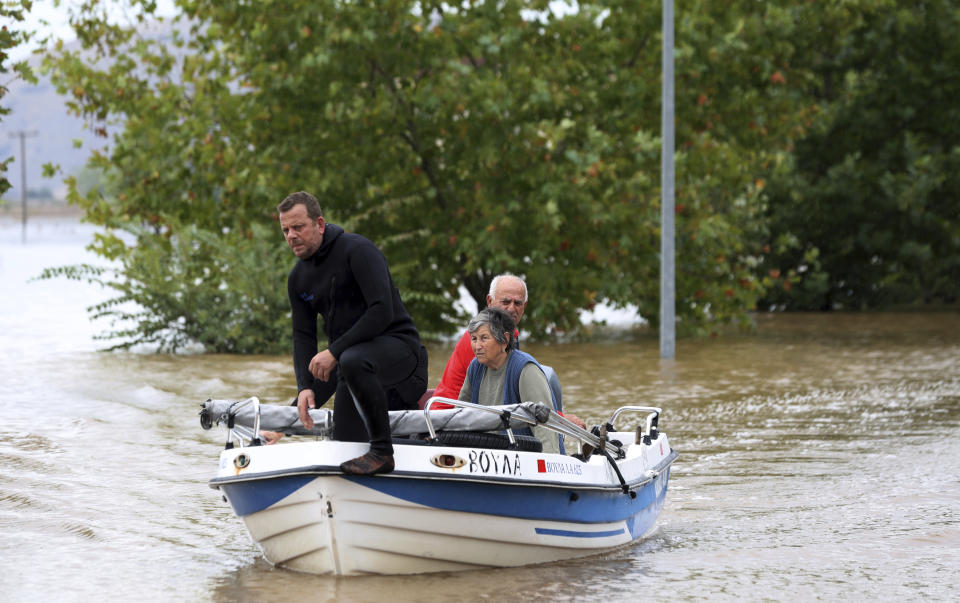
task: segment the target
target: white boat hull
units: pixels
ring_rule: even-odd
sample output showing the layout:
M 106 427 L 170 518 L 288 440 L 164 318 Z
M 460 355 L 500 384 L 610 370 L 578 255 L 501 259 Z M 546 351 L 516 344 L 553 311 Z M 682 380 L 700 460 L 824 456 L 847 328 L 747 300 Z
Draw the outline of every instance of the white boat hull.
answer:
M 365 452 L 366 444 L 322 441 L 223 450 L 218 475 L 210 484 L 222 491 L 270 563 L 308 573 L 343 575 L 419 573 L 534 564 L 594 554 L 635 541 L 652 529 L 665 500 L 670 464 L 676 456 L 663 434 L 650 444 L 630 444 L 626 459 L 618 461 L 623 485 L 607 459 L 598 455 L 585 462 L 566 456 L 542 453 L 435 446 L 395 446 L 396 472 L 377 476 L 345 476 L 337 470 L 338 463 Z M 436 460 L 445 455 L 460 466 L 447 468 Z

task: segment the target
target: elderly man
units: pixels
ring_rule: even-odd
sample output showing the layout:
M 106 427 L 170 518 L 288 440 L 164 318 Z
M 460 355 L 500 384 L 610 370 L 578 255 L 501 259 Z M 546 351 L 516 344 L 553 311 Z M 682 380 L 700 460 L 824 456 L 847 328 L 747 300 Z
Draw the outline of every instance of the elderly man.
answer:
M 314 426 L 307 410 L 325 402 L 335 387 L 333 439 L 348 441 L 370 441 L 370 451 L 339 466 L 345 473 L 366 475 L 391 472 L 395 468 L 387 408 L 398 405 L 415 408 L 417 400 L 426 389 L 426 358 L 414 322 L 404 307 L 381 252 L 366 238 L 345 231 L 337 225 L 325 222 L 317 199 L 305 191 L 290 194 L 277 208 L 281 229 L 289 247 L 299 259 L 288 277 L 288 292 L 292 313 L 294 346 L 293 357 L 299 392 L 297 402 L 300 420 L 308 429 Z M 323 316 L 328 348 L 318 353 L 317 316 Z
M 522 279 L 509 273 L 504 273 L 492 278 L 489 292 L 486 297 L 487 307 L 503 310 L 518 324 L 524 313 L 528 299 L 527 287 Z M 475 356 L 469 331 L 464 331 L 446 365 L 439 384 L 432 395 L 456 399 L 460 394 L 467 372 L 468 367 Z M 557 409 L 567 418 L 579 426 L 585 428 L 583 420 L 571 413 L 563 413 L 561 386 L 554 370 L 548 366 L 542 366 Z M 511 349 L 519 349 L 519 333 L 518 328 L 511 339 Z
M 487 307 L 497 308 L 506 311 L 517 325 L 523 315 L 527 302 L 527 289 L 523 280 L 513 274 L 505 273 L 492 278 L 489 292 L 486 297 Z M 457 399 L 467 372 L 467 368 L 475 356 L 473 351 L 469 332 L 464 331 L 448 361 L 434 395 Z M 515 350 L 519 347 L 518 332 L 516 332 L 512 344 Z

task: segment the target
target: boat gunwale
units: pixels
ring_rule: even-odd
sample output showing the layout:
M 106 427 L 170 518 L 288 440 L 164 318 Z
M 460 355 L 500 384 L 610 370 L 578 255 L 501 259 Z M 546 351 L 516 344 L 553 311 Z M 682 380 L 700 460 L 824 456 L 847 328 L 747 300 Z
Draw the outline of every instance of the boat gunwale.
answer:
M 427 481 L 449 481 L 483 483 L 521 487 L 542 487 L 591 491 L 601 491 L 622 492 L 625 484 L 629 491 L 646 486 L 671 465 L 680 456 L 676 450 L 671 449 L 669 455 L 653 468 L 648 470 L 646 475 L 628 482 L 623 485 L 614 483 L 602 484 L 594 482 L 583 484 L 555 481 L 540 481 L 520 480 L 498 476 L 462 475 L 396 470 L 388 474 L 372 477 L 390 477 L 406 479 L 417 479 Z M 213 477 L 207 482 L 210 489 L 218 489 L 222 486 L 248 482 L 264 481 L 281 477 L 290 477 L 307 475 L 352 477 L 344 474 L 336 465 L 312 465 L 247 474 L 242 476 Z

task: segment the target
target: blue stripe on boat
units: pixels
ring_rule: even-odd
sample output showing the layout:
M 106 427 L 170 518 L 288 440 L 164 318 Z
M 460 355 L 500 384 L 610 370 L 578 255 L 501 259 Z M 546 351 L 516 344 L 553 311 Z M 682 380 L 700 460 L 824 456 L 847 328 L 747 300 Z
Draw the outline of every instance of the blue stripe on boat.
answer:
M 648 529 L 645 515 L 655 516 L 664 499 L 665 487 L 658 494 L 654 481 L 636 491 L 636 498 L 632 498 L 620 491 L 595 491 L 525 485 L 511 485 L 458 481 L 434 481 L 398 478 L 388 476 L 344 476 L 344 478 L 366 487 L 400 499 L 433 508 L 527 519 L 589 523 L 609 523 L 627 520 L 631 532 Z M 666 473 L 657 479 L 666 479 Z
M 355 483 L 403 500 L 439 509 L 548 521 L 564 521 L 588 524 L 625 521 L 632 538 L 636 539 L 652 527 L 664 502 L 669 469 L 637 491 L 636 499 L 618 491 L 577 491 L 577 497 L 570 496 L 576 489 L 523 486 L 457 481 L 436 481 L 383 476 L 341 476 Z M 269 479 L 220 485 L 236 514 L 241 517 L 267 508 L 300 489 L 317 477 L 308 475 L 274 477 Z M 571 532 L 588 538 L 590 534 L 614 535 L 596 532 Z
M 317 477 L 309 475 L 298 475 L 272 478 L 268 480 L 245 482 L 237 482 L 220 486 L 234 510 L 237 516 L 241 517 L 267 508 L 306 485 Z
M 623 534 L 625 530 L 623 529 L 603 531 L 577 531 L 542 528 L 535 528 L 537 534 L 551 535 L 580 538 L 595 538 L 613 536 Z

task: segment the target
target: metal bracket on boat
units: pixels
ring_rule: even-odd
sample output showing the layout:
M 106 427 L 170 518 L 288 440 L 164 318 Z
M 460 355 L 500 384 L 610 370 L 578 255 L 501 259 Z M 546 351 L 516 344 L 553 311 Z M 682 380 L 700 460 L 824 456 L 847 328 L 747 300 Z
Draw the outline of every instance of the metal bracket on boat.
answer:
M 518 445 L 512 428 L 510 427 L 511 415 L 510 411 L 501 411 L 500 416 L 501 424 L 508 437 L 510 449 L 517 449 Z
M 508 422 L 521 421 L 532 426 L 542 426 L 560 434 L 574 439 L 582 443 L 584 450 L 588 449 L 593 450 L 602 446 L 621 459 L 625 454 L 622 446 L 619 442 L 607 441 L 602 443 L 601 438 L 573 423 L 561 415 L 553 411 L 546 405 L 542 403 L 535 403 L 539 407 L 532 412 L 536 412 L 536 419 L 525 417 L 520 413 L 505 411 L 496 406 L 485 406 L 443 397 L 431 397 L 424 405 L 424 413 L 425 421 L 429 434 L 429 440 L 436 441 L 437 435 L 430 414 L 431 409 L 434 404 L 446 404 L 456 407 L 474 409 L 499 415 L 502 425 Z M 512 445 L 516 442 L 512 430 L 508 428 L 507 433 Z M 586 453 L 585 458 L 576 457 L 585 460 L 590 455 Z M 534 404 L 526 402 L 523 404 Z
M 518 446 L 513 430 L 510 425 L 511 421 L 515 419 L 533 425 L 537 423 L 528 419 L 519 414 L 514 414 L 509 411 L 502 410 L 495 406 L 488 406 L 436 396 L 431 398 L 425 403 L 423 411 L 428 432 L 428 440 L 435 442 L 438 437 L 430 415 L 431 408 L 435 404 L 443 404 L 456 407 L 475 409 L 488 413 L 497 414 L 509 440 L 512 449 Z
M 234 448 L 234 437 L 240 447 L 244 447 L 244 438 L 248 441 L 250 446 L 258 446 L 263 444 L 260 438 L 260 402 L 258 398 L 254 396 L 234 403 L 229 407 L 227 419 L 228 434 L 225 449 L 230 449 Z M 253 404 L 254 414 L 254 424 L 252 429 L 241 425 L 237 425 L 235 421 L 235 413 L 243 407 Z M 203 416 L 201 416 L 201 422 L 203 426 Z
M 621 441 L 609 439 L 609 434 L 616 431 L 612 423 L 608 422 L 600 426 L 595 426 L 591 432 L 597 434 L 600 440 L 600 445 L 599 450 L 604 453 L 610 452 L 608 450 L 613 450 L 617 460 L 625 459 L 626 454 Z

